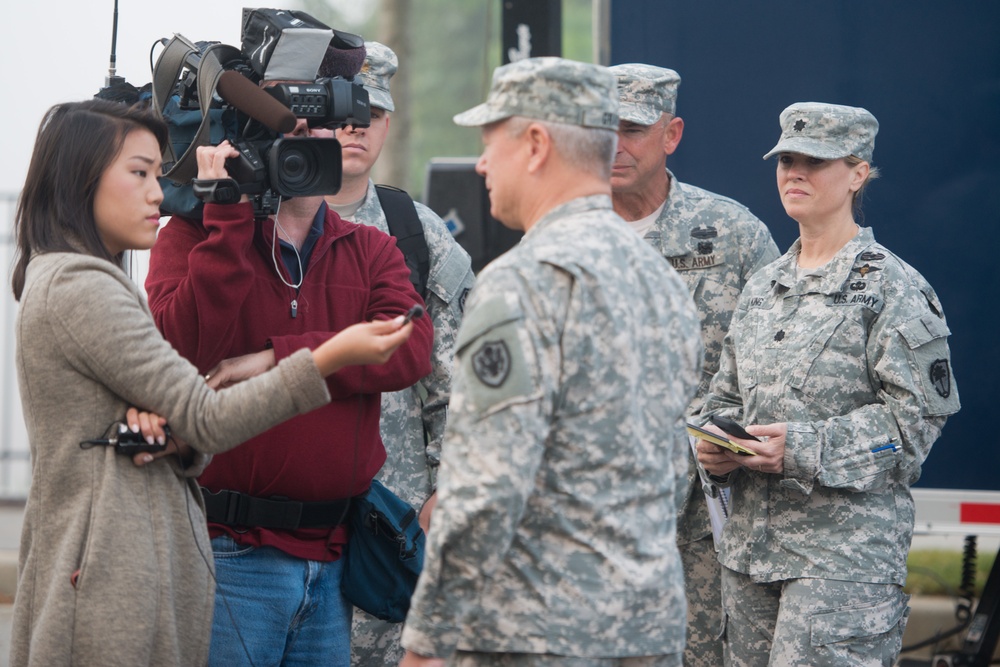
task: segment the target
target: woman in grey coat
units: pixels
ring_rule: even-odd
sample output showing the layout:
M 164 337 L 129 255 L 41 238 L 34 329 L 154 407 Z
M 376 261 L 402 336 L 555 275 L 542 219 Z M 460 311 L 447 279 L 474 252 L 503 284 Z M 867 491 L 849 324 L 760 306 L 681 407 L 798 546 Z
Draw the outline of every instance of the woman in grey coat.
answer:
M 207 661 L 213 604 L 211 549 L 195 477 L 206 464 L 206 454 L 224 451 L 282 421 L 330 401 L 324 378 L 347 365 L 384 363 L 407 338 L 413 326 L 397 320 L 353 325 L 312 351 L 303 349 L 267 372 L 218 392 L 164 340 L 153 323 L 144 297 L 122 269 L 124 251 L 150 248 L 156 237 L 162 193 L 157 180 L 168 128 L 151 114 L 116 103 L 95 100 L 54 106 L 43 119 L 16 214 L 15 229 L 19 254 L 13 272 L 13 292 L 20 305 L 16 327 L 18 378 L 32 458 L 32 484 L 25 511 L 12 637 L 11 665 L 201 665 Z M 80 447 L 83 441 L 105 437 L 110 425 L 123 419 L 130 405 L 168 418 L 173 433 L 195 449 L 137 465 L 108 446 Z

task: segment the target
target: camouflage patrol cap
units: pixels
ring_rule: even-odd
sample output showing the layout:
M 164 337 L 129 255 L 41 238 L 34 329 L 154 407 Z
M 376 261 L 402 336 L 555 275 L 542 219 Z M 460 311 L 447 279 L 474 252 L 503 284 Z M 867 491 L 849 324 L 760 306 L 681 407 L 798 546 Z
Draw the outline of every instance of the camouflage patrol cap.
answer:
M 675 115 L 678 88 L 682 79 L 675 70 L 644 64 L 622 64 L 608 68 L 616 76 L 620 103 L 619 117 L 623 120 L 646 126 L 656 123 L 663 113 Z
M 874 146 L 874 140 L 878 130 L 878 122 L 872 114 L 863 108 L 821 103 L 809 102 L 792 104 L 781 113 L 779 121 L 782 132 L 777 145 L 763 157 L 767 159 L 781 152 L 797 153 L 823 159 L 837 159 L 853 155 L 867 162 L 871 162 Z
M 618 130 L 618 104 L 614 77 L 606 67 L 554 57 L 536 57 L 522 60 L 499 67 L 494 71 L 491 88 L 486 102 L 455 116 L 454 121 L 457 125 L 471 127 L 484 125 L 515 116 L 521 116 L 540 120 L 565 123 L 586 127 Z
M 355 76 L 356 81 L 360 82 L 369 94 L 370 105 L 390 112 L 394 112 L 394 104 L 390 93 L 389 82 L 392 76 L 396 73 L 398 66 L 398 60 L 396 54 L 388 47 L 380 43 L 372 41 L 365 41 L 366 56 L 360 72 Z

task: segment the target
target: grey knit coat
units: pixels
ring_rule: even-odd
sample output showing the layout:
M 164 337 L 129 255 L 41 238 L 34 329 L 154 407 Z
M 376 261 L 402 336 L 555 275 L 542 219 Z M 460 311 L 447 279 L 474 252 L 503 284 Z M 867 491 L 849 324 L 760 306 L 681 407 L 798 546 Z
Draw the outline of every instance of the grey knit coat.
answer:
M 80 441 L 101 436 L 112 422 L 122 419 L 129 404 L 166 416 L 174 433 L 204 453 L 221 452 L 282 421 L 328 402 L 327 387 L 307 350 L 298 352 L 267 373 L 223 391 L 212 391 L 192 364 L 180 357 L 155 327 L 144 297 L 121 269 L 104 260 L 75 253 L 51 253 L 34 257 L 29 264 L 16 325 L 18 380 L 31 451 L 32 481 L 24 518 L 12 636 L 11 666 L 118 665 L 199 666 L 207 661 L 213 606 L 212 554 L 203 511 L 194 476 L 201 468 L 184 470 L 176 459 L 160 459 L 140 468 L 108 447 L 80 448 Z

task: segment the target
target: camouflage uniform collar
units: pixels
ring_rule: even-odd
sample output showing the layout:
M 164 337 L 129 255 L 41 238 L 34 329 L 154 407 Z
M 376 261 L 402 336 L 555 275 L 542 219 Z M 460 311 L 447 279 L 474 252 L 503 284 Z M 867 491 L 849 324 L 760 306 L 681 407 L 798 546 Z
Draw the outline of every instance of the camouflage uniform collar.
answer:
M 373 180 L 369 178 L 365 197 L 355 216 L 358 222 L 370 220 L 377 220 L 381 219 L 384 223 L 385 218 L 381 208 L 377 194 L 375 190 L 375 185 Z M 379 227 L 384 232 L 387 228 L 387 222 L 385 228 Z
M 685 242 L 689 236 L 691 221 L 686 219 L 678 209 L 679 204 L 684 198 L 682 194 L 686 186 L 678 180 L 668 167 L 667 170 L 669 189 L 662 211 L 645 238 L 655 241 L 654 245 L 664 257 L 675 257 L 688 254 L 689 249 Z M 682 224 L 686 225 L 686 229 L 679 229 Z
M 875 243 L 873 231 L 867 227 L 860 227 L 860 231 L 825 265 L 812 270 L 800 281 L 797 275 L 797 260 L 801 247 L 801 239 L 797 239 L 783 258 L 778 260 L 780 265 L 775 274 L 776 283 L 797 293 L 804 292 L 816 292 L 828 294 L 842 291 L 845 282 L 849 280 L 857 256 L 867 247 Z
M 545 213 L 525 234 L 526 239 L 535 234 L 536 230 L 549 226 L 560 219 L 586 212 L 607 209 L 614 213 L 610 195 L 599 194 L 576 198 L 559 205 Z

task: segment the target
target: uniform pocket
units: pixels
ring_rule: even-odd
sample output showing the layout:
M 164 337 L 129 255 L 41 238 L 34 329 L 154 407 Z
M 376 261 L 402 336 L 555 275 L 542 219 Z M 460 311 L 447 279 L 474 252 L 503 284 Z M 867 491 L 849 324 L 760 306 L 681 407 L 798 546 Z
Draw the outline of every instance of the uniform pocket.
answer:
M 450 303 L 458 296 L 460 291 L 466 287 L 465 279 L 471 267 L 471 262 L 468 256 L 458 244 L 453 244 L 445 257 L 432 267 L 428 280 L 427 288 L 446 303 Z
M 899 591 L 888 598 L 874 603 L 813 614 L 810 623 L 810 637 L 812 646 L 846 664 L 853 664 L 852 660 L 861 655 L 871 658 L 881 657 L 883 664 L 891 665 L 901 645 L 902 634 L 909 612 L 909 596 Z
M 949 415 L 958 411 L 959 405 L 957 390 L 954 384 L 947 341 L 950 331 L 944 321 L 931 314 L 925 314 L 920 317 L 912 319 L 900 325 L 897 329 L 905 342 L 914 376 L 918 378 L 926 406 L 926 414 L 930 416 Z

